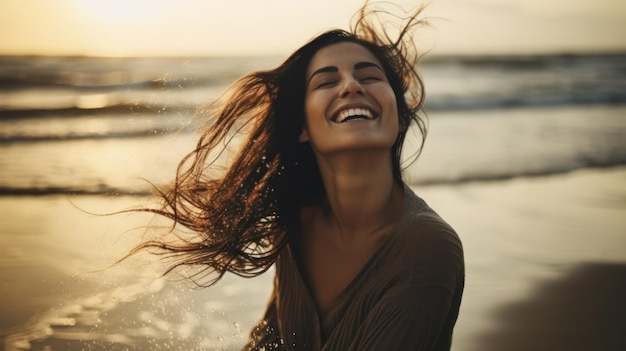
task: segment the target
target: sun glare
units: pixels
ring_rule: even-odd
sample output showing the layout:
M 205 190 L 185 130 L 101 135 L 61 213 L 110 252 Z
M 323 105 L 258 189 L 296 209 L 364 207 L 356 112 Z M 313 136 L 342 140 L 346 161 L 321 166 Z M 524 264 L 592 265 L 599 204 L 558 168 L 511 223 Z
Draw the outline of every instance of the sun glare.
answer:
M 93 20 L 105 25 L 139 25 L 159 19 L 166 14 L 165 3 L 162 1 L 146 0 L 76 0 L 74 2 L 77 9 L 86 16 Z

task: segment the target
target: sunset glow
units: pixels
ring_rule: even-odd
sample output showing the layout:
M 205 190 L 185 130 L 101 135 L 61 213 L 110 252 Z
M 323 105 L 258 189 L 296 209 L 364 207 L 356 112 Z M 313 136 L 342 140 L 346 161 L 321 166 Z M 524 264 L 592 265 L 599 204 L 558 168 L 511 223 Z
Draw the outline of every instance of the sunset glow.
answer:
M 141 26 L 160 19 L 167 15 L 167 8 L 163 1 L 139 0 L 128 1 L 126 0 L 74 0 L 73 3 L 77 12 L 105 26 L 125 25 L 126 26 Z
M 322 31 L 332 28 L 347 28 L 351 15 L 362 5 L 362 0 L 299 2 L 284 0 L 259 1 L 247 0 L 220 1 L 106 0 L 72 0 L 38 1 L 4 0 L 0 2 L 0 55 L 19 54 L 128 56 L 245 55 L 284 55 Z M 439 53 L 469 54 L 614 51 L 626 51 L 626 43 L 620 35 L 626 31 L 626 7 L 613 0 L 581 0 L 573 3 L 568 0 L 539 1 L 505 0 L 431 0 L 424 14 L 430 18 L 430 25 L 418 34 L 418 44 L 424 49 Z M 420 4 L 412 0 L 398 0 L 393 2 L 406 9 L 413 9 Z

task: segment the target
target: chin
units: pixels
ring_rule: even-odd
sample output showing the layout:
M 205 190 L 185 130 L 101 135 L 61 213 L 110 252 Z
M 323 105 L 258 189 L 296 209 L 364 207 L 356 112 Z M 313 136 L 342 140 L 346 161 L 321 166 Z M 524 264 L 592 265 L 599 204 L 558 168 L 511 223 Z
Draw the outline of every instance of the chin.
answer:
M 352 152 L 365 152 L 369 151 L 376 152 L 381 152 L 388 151 L 390 152 L 396 140 L 390 142 L 387 140 L 374 141 L 370 139 L 365 140 L 352 140 L 348 142 L 326 147 L 319 151 L 323 153 Z

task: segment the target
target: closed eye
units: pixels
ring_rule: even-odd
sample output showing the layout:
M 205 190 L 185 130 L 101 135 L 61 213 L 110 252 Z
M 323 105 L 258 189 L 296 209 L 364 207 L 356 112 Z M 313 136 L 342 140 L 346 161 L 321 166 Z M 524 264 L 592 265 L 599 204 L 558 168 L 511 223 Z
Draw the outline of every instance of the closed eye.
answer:
M 377 76 L 367 76 L 359 79 L 361 80 L 359 81 L 364 82 L 373 82 L 382 81 L 383 79 Z
M 338 83 L 334 80 L 330 80 L 326 81 L 322 81 L 315 85 L 314 88 L 317 89 L 328 87 L 330 87 L 335 85 Z
M 368 66 L 364 68 L 361 68 L 359 72 L 355 75 L 355 78 L 364 83 L 376 82 L 385 81 L 386 77 L 382 71 L 378 68 L 374 66 Z

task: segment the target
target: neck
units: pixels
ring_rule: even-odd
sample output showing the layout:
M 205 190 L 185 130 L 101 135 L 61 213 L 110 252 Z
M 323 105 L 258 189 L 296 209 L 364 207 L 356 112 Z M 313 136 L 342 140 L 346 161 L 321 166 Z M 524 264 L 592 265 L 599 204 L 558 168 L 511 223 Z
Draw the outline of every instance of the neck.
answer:
M 330 225 L 335 226 L 343 240 L 351 240 L 358 236 L 366 236 L 378 233 L 386 228 L 401 216 L 403 208 L 403 191 L 401 185 L 394 181 L 391 166 L 391 152 L 363 152 L 331 155 L 326 157 L 318 157 L 318 162 L 326 193 L 327 204 L 326 219 Z

